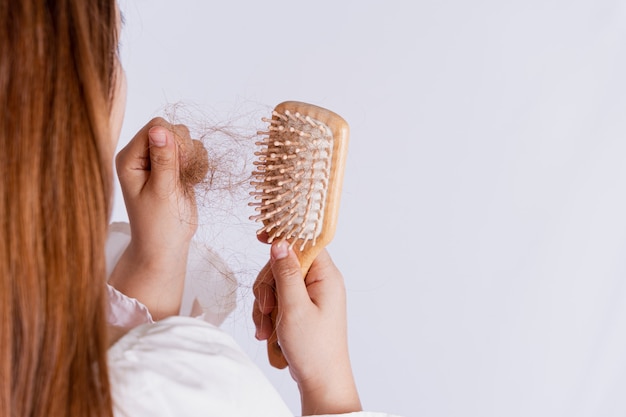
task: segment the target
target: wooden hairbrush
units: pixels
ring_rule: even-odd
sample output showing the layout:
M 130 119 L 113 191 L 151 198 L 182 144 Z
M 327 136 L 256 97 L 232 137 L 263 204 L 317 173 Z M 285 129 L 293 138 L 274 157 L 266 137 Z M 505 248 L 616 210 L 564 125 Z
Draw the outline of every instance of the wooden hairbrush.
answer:
M 287 101 L 275 106 L 271 119 L 263 118 L 268 124 L 267 131 L 257 132 L 264 137 L 255 144 L 262 149 L 254 154 L 259 158 L 254 162 L 255 168 L 251 184 L 256 189 L 251 194 L 257 201 L 249 204 L 259 213 L 250 219 L 262 222 L 263 226 L 256 234 L 266 234 L 268 244 L 278 239 L 287 240 L 298 256 L 304 278 L 317 254 L 334 239 L 349 139 L 349 126 L 343 118 L 332 111 L 310 104 L 294 101 Z M 274 332 L 268 340 L 268 356 L 272 366 L 281 369 L 287 366 Z

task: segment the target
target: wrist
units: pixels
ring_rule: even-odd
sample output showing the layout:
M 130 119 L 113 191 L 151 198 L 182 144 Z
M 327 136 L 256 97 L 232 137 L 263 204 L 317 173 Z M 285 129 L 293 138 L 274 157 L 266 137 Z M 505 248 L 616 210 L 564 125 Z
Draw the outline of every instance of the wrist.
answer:
M 302 410 L 302 415 L 331 414 L 338 414 L 362 411 L 360 400 L 351 368 L 349 364 L 342 369 L 335 368 L 333 372 L 328 372 L 327 368 L 323 378 L 316 379 L 312 378 L 298 382 L 298 387 L 301 396 Z
M 190 241 L 163 243 L 158 245 L 152 243 L 139 241 L 131 237 L 131 241 L 123 254 L 135 264 L 138 269 L 161 275 L 165 273 L 185 272 L 190 248 L 191 244 Z
M 173 249 L 164 249 L 149 247 L 131 241 L 120 258 L 111 275 L 109 282 L 118 290 L 128 296 L 136 299 L 146 306 L 154 319 L 159 320 L 179 313 L 182 297 L 188 257 L 189 244 L 179 246 Z

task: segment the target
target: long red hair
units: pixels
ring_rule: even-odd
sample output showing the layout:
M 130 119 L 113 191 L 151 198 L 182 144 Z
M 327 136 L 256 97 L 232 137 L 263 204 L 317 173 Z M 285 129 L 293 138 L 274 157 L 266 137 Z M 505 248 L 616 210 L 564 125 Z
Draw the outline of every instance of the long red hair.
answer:
M 0 416 L 112 416 L 112 408 L 107 369 L 106 297 L 104 248 L 111 193 L 113 144 L 110 137 L 109 118 L 117 57 L 117 13 L 115 0 L 16 0 L 0 2 L 0 257 Z

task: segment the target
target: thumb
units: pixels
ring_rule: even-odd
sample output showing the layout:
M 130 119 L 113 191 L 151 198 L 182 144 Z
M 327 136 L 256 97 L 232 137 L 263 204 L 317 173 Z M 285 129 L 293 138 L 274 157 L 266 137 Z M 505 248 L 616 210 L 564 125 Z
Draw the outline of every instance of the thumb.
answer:
M 149 148 L 150 158 L 150 181 L 157 190 L 167 192 L 171 192 L 178 179 L 178 159 L 176 153 L 176 145 L 171 132 L 166 128 L 162 126 L 155 126 L 150 129 L 148 133 L 150 149 Z
M 310 302 L 310 298 L 307 291 L 304 279 L 298 259 L 293 250 L 289 247 L 289 243 L 285 241 L 279 241 L 271 245 L 271 258 L 270 262 L 272 271 L 275 281 L 278 302 L 283 310 L 288 310 L 297 305 L 307 305 L 304 303 Z

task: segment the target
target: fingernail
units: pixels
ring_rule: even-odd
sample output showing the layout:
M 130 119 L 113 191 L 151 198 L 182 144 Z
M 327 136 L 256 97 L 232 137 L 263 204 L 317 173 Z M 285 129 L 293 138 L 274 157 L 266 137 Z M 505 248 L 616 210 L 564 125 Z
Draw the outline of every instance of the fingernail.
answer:
M 150 145 L 158 147 L 162 147 L 166 145 L 167 139 L 166 134 L 163 130 L 163 129 L 159 127 L 157 128 L 153 128 L 149 130 L 149 135 Z
M 271 246 L 271 254 L 274 259 L 282 259 L 287 257 L 288 255 L 289 248 L 288 246 L 288 242 L 284 241 L 281 241 Z

